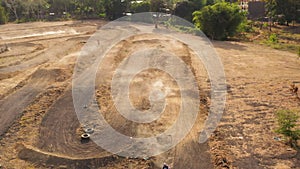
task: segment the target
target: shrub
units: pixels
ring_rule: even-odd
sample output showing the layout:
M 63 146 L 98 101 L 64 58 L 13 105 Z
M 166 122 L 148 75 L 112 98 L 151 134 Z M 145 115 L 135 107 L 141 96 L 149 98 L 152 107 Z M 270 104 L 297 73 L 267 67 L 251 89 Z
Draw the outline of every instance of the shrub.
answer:
M 105 0 L 104 6 L 105 10 L 105 16 L 110 20 L 114 20 L 123 16 L 124 11 L 125 12 L 128 5 L 129 1 L 112 0 Z
M 242 11 L 241 13 L 239 6 L 237 4 L 225 2 L 219 2 L 211 6 L 207 6 L 203 8 L 203 9 L 199 11 L 195 11 L 193 14 L 193 22 L 194 20 L 196 26 L 200 28 L 206 35 L 213 39 L 222 40 L 226 39 L 230 36 L 234 36 L 237 32 L 239 26 L 245 19 L 245 15 Z
M 269 24 L 265 22 L 261 25 L 263 26 L 261 27 L 265 29 L 269 27 Z
M 297 140 L 300 139 L 300 130 L 298 129 L 297 128 L 297 122 L 299 118 L 298 112 L 289 110 L 280 110 L 276 112 L 277 121 L 279 126 L 276 130 L 275 132 L 276 132 L 285 136 L 289 145 L 295 148 L 296 146 L 297 148 Z
M 99 17 L 104 18 L 106 17 L 106 13 L 101 13 L 100 12 Z
M 5 24 L 6 23 L 8 18 L 7 17 L 5 10 L 1 5 L 0 3 L 0 24 Z
M 272 43 L 278 43 L 279 40 L 277 34 L 273 33 L 269 36 L 269 37 L 268 41 Z
M 244 20 L 239 26 L 238 28 L 238 32 L 249 32 L 247 33 L 252 32 L 254 31 L 253 26 L 253 22 L 248 20 Z
M 174 13 L 175 15 L 185 19 L 191 22 L 192 22 L 193 18 L 193 13 L 194 11 L 202 9 L 207 3 L 213 3 L 212 1 L 208 2 L 206 1 L 208 0 L 190 0 L 186 1 L 178 1 L 175 6 Z

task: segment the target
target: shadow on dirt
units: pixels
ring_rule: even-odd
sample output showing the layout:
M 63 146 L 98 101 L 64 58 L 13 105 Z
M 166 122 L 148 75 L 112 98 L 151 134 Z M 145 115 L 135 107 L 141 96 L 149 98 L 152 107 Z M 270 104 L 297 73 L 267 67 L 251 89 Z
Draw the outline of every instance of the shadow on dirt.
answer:
M 220 41 L 212 41 L 214 47 L 216 48 L 220 48 L 228 50 L 229 50 L 245 51 L 246 50 L 246 46 L 235 42 L 226 41 L 228 42 Z
M 42 151 L 36 151 L 32 149 L 28 148 L 23 145 L 20 145 L 19 148 L 20 150 L 18 154 L 18 157 L 23 160 L 29 161 L 36 165 L 37 166 L 42 166 L 46 167 L 53 168 L 57 166 L 61 168 L 65 167 L 66 168 L 95 168 L 104 167 L 108 165 L 109 163 L 116 162 L 122 159 L 122 158 L 113 155 L 99 158 L 81 159 L 69 158 L 61 156 L 57 156 L 41 152 Z

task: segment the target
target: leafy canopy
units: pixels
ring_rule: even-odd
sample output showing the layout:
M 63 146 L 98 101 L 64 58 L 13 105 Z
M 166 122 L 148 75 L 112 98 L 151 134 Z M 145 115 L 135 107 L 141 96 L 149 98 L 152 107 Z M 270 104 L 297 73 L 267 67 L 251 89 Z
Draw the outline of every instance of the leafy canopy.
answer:
M 231 36 L 235 35 L 237 31 L 239 26 L 246 18 L 245 13 L 241 12 L 239 7 L 237 4 L 225 2 L 219 2 L 213 5 L 205 6 L 202 10 L 193 12 L 193 22 L 194 20 L 196 26 L 200 28 L 206 35 L 213 39 L 222 40 L 226 39 Z

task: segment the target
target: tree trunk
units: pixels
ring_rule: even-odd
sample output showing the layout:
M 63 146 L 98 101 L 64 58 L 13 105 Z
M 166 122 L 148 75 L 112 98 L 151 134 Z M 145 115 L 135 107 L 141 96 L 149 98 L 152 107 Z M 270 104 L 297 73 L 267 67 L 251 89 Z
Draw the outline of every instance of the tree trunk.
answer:
M 16 9 L 13 9 L 13 12 L 15 16 L 17 22 L 19 19 Z
M 273 23 L 271 18 L 269 18 L 269 30 L 271 33 L 272 29 L 272 23 Z

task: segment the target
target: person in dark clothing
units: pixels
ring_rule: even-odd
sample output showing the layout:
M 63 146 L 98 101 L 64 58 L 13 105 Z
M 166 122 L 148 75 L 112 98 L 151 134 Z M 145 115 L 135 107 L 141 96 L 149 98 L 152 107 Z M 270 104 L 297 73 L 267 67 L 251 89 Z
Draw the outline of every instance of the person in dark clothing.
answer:
M 162 169 L 169 169 L 169 166 L 165 163 L 164 162 L 163 167 Z

